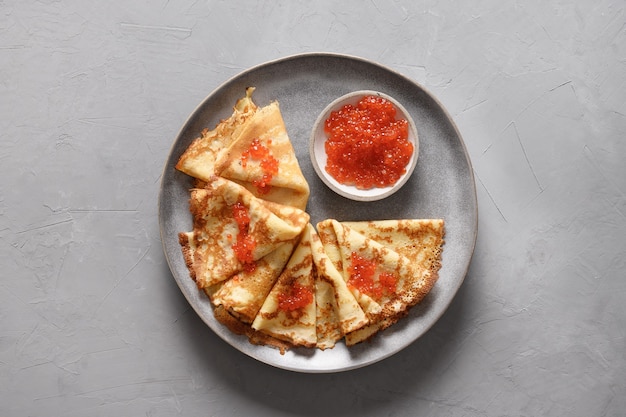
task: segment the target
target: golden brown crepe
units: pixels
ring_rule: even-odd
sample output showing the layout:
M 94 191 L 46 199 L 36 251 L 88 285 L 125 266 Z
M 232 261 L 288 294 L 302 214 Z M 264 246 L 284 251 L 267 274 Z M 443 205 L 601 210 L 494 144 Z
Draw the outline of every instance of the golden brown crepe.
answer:
M 403 219 L 399 220 L 364 221 L 356 222 L 343 222 L 344 225 L 362 234 L 367 237 L 391 248 L 410 259 L 414 264 L 418 264 L 428 269 L 438 270 L 440 266 L 440 258 L 444 242 L 445 224 L 444 219 Z
M 180 158 L 176 168 L 196 178 L 205 181 L 215 175 L 229 179 L 242 185 L 259 198 L 299 208 L 305 210 L 309 195 L 309 186 L 301 171 L 299 164 L 290 140 L 277 101 L 261 108 L 257 107 L 252 101 L 251 96 L 253 88 L 246 90 L 246 96 L 238 101 L 230 118 L 224 120 L 214 130 L 203 132 L 202 136 L 194 141 Z M 254 152 L 259 149 L 264 152 Z
M 257 198 L 242 186 L 219 177 L 212 177 L 204 189 L 195 189 L 191 190 L 190 208 L 193 218 L 193 230 L 189 232 L 180 232 L 179 238 L 185 260 L 191 276 L 196 282 L 199 288 L 207 288 L 227 279 L 239 272 L 253 267 L 249 263 L 255 262 L 301 234 L 309 219 L 309 215 L 305 212 L 293 207 L 265 201 Z M 238 258 L 235 246 L 241 243 L 240 225 L 235 218 L 234 207 L 243 207 L 249 216 L 249 225 L 244 242 L 253 242 L 248 253 L 249 259 L 242 260 Z
M 368 322 L 366 315 L 349 289 L 342 275 L 328 257 L 321 242 L 320 238 L 311 225 L 311 248 L 313 260 L 313 270 L 316 288 L 317 320 L 317 347 L 323 350 L 334 347 L 336 342 L 347 334 L 365 326 Z
M 309 194 L 309 187 L 301 171 L 290 140 L 277 101 L 257 110 L 254 115 L 247 120 L 236 140 L 216 161 L 216 171 L 219 175 L 237 182 L 243 185 L 256 195 L 264 199 L 305 209 Z M 244 156 L 249 149 L 255 145 L 255 141 L 268 149 L 271 155 L 278 162 L 278 173 L 272 176 L 266 184 L 270 187 L 264 192 L 254 182 L 265 175 L 262 164 L 266 162 L 266 158 L 258 159 Z M 246 161 L 242 164 L 242 156 Z
M 421 301 L 432 288 L 437 280 L 443 241 L 443 221 L 429 221 L 421 224 L 417 221 L 372 222 L 357 224 L 343 223 L 330 219 L 319 223 L 317 227 L 322 241 L 327 252 L 337 268 L 343 272 L 343 276 L 353 294 L 368 316 L 370 323 L 364 327 L 346 335 L 346 342 L 349 346 L 367 339 L 379 331 L 389 326 L 405 315 L 409 308 Z M 358 284 L 360 265 L 365 265 L 375 270 L 368 285 Z M 411 240 L 417 237 L 421 238 L 418 243 Z
M 341 230 L 340 223 L 332 219 L 327 219 L 317 224 L 317 231 L 323 246 L 326 256 L 337 270 L 341 273 L 343 279 L 347 284 L 348 278 L 345 269 L 349 266 L 344 259 L 344 252 L 341 247 L 342 244 L 335 229 L 335 224 Z M 379 315 L 382 309 L 380 304 L 366 294 L 358 293 L 351 291 L 369 320 Z
M 208 293 L 214 306 L 223 306 L 231 314 L 245 323 L 252 323 L 271 289 L 290 258 L 298 239 L 296 238 L 281 245 L 275 250 L 266 255 L 257 261 L 255 270 L 249 271 L 242 271 L 236 274 L 229 279 L 218 284 Z
M 258 108 L 251 98 L 255 88 L 249 87 L 246 91 L 246 95 L 237 101 L 233 109 L 232 115 L 228 118 L 223 120 L 212 130 L 204 129 L 200 137 L 195 139 L 181 156 L 176 166 L 177 169 L 195 178 L 208 181 L 216 174 L 215 169 L 216 162 L 220 154 L 227 151 L 228 147 L 233 143 L 243 127 L 246 120 L 256 112 Z
M 312 271 L 311 236 L 312 227 L 307 226 L 298 245 L 292 255 L 285 269 L 270 292 L 257 316 L 252 324 L 252 328 L 281 340 L 287 341 L 294 346 L 315 347 L 317 343 L 316 320 L 315 284 Z

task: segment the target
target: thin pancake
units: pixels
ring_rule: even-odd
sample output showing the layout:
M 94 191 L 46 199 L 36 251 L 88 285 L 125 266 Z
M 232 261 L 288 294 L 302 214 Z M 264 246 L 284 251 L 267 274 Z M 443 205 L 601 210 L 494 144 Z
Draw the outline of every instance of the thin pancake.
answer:
M 233 109 L 232 115 L 228 118 L 223 120 L 212 130 L 204 129 L 199 138 L 196 138 L 180 157 L 175 168 L 195 178 L 205 181 L 209 181 L 215 174 L 215 163 L 218 159 L 219 155 L 227 150 L 229 146 L 233 143 L 248 119 L 257 112 L 258 108 L 251 98 L 254 88 L 250 86 L 246 91 L 246 95 L 237 101 Z
M 304 232 L 300 241 L 292 255 L 285 269 L 270 292 L 257 316 L 252 324 L 252 328 L 281 340 L 284 340 L 295 346 L 315 347 L 317 342 L 316 323 L 315 285 L 312 272 L 311 235 L 311 228 L 307 227 Z
M 424 246 L 430 250 L 411 251 L 407 248 L 414 246 L 404 238 L 405 233 L 399 232 L 396 237 L 390 230 L 385 228 L 388 224 L 377 225 L 380 230 L 370 224 L 365 234 L 360 233 L 350 227 L 335 220 L 327 220 L 318 224 L 318 230 L 327 250 L 334 254 L 340 253 L 340 258 L 335 261 L 343 266 L 343 275 L 350 289 L 365 310 L 374 302 L 380 306 L 380 311 L 370 315 L 370 324 L 346 336 L 346 344 L 351 345 L 366 339 L 397 321 L 401 317 L 405 315 L 410 307 L 421 301 L 432 288 L 438 277 L 439 257 L 441 252 L 442 234 L 437 237 L 429 236 Z M 375 272 L 372 278 L 373 286 L 366 288 L 350 281 L 359 267 L 355 259 L 362 259 L 367 265 L 374 265 Z M 365 235 L 380 238 L 390 244 L 388 247 Z M 407 253 L 410 258 L 392 249 L 395 245 Z M 440 232 L 443 233 L 443 222 L 441 222 Z M 381 229 L 387 232 L 381 234 Z M 434 256 L 425 256 L 429 253 Z
M 260 109 L 248 119 L 236 139 L 231 145 L 226 152 L 222 153 L 216 161 L 216 174 L 240 183 L 256 195 L 267 200 L 281 203 L 304 209 L 306 206 L 309 194 L 309 186 L 302 173 L 292 145 L 287 133 L 278 102 L 273 102 Z M 259 145 L 269 149 L 270 157 L 277 161 L 278 172 L 269 178 L 266 189 L 260 189 L 256 183 L 267 173 L 262 165 L 268 161 L 263 158 L 256 159 L 248 155 L 252 147 Z
M 193 177 L 203 181 L 208 181 L 216 175 L 235 181 L 246 188 L 256 196 L 264 199 L 305 210 L 309 195 L 309 186 L 302 173 L 283 120 L 278 103 L 274 102 L 262 108 L 256 107 L 251 98 L 254 88 L 248 88 L 245 96 L 238 101 L 231 116 L 220 122 L 212 131 L 204 130 L 200 138 L 195 139 L 178 161 L 176 168 Z M 277 171 L 268 176 L 267 166 L 268 158 L 256 158 L 250 150 L 259 145 L 267 149 L 272 163 L 277 163 Z M 260 187 L 259 182 L 266 186 Z
M 296 244 L 298 239 L 294 239 L 281 245 L 275 250 L 257 261 L 255 269 L 251 271 L 241 271 L 222 283 L 209 294 L 214 305 L 224 307 L 234 316 L 246 323 L 251 323 L 254 319 L 274 284 L 287 263 Z
M 444 242 L 444 219 L 403 219 L 401 220 L 365 221 L 357 222 L 343 222 L 344 225 L 362 234 L 367 237 L 392 248 L 409 259 L 414 265 L 418 265 L 430 271 L 429 278 L 431 282 L 426 284 L 426 288 L 433 285 L 438 277 L 438 271 L 441 266 L 441 253 Z M 400 314 L 393 317 L 388 317 L 366 326 L 356 331 L 346 335 L 346 344 L 350 346 L 370 338 L 375 334 L 397 322 L 404 314 Z
M 275 250 L 281 245 L 299 236 L 309 220 L 309 215 L 303 211 L 296 208 L 259 200 L 242 186 L 219 177 L 213 177 L 203 189 L 195 189 L 191 190 L 190 208 L 193 218 L 193 231 L 179 233 L 179 239 L 190 274 L 200 288 L 207 288 L 230 277 L 236 273 L 242 271 L 248 262 L 255 262 Z M 240 225 L 235 216 L 234 207 L 241 207 L 246 211 L 249 218 L 246 241 L 254 243 L 253 247 L 249 247 L 248 259 L 241 261 L 233 245 L 240 243 Z
M 312 226 L 308 226 L 311 230 L 311 247 L 313 260 L 316 289 L 317 319 L 317 346 L 321 349 L 331 348 L 347 333 L 355 331 L 368 323 L 368 319 L 352 293 L 350 292 L 342 275 L 329 258 L 325 251 L 318 234 L 314 231 Z
M 440 269 L 441 253 L 444 242 L 444 227 L 445 223 L 443 219 L 404 219 L 398 220 L 363 221 L 359 222 L 341 222 L 346 226 L 362 234 L 367 237 L 391 248 L 408 258 L 414 263 L 428 269 L 436 270 Z
M 329 219 L 317 224 L 316 228 L 327 257 L 335 268 L 341 275 L 345 282 L 349 281 L 344 270 L 347 266 L 344 260 L 340 242 L 334 227 L 335 220 Z M 362 309 L 370 320 L 380 314 L 382 307 L 372 298 L 365 294 L 357 294 L 351 291 Z

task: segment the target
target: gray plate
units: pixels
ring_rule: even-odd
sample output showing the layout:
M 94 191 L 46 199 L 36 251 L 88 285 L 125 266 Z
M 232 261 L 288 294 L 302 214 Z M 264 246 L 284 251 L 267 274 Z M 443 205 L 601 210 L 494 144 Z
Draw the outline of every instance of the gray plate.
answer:
M 371 61 L 344 55 L 314 53 L 293 56 L 263 64 L 247 70 L 224 83 L 207 97 L 186 121 L 174 143 L 164 169 L 159 199 L 159 217 L 161 236 L 165 254 L 174 278 L 191 306 L 213 331 L 238 350 L 262 362 L 281 368 L 300 372 L 319 373 L 344 371 L 369 365 L 397 353 L 424 334 L 441 316 L 448 307 L 464 279 L 473 253 L 477 231 L 477 206 L 475 184 L 470 161 L 460 134 L 450 116 L 439 102 L 420 85 L 396 72 Z M 342 342 L 331 350 L 293 349 L 282 355 L 273 348 L 251 345 L 245 337 L 232 333 L 215 320 L 209 300 L 191 280 L 183 259 L 177 236 L 180 231 L 189 231 L 192 225 L 188 202 L 192 179 L 174 168 L 180 155 L 205 127 L 212 128 L 222 119 L 228 117 L 236 100 L 243 96 L 247 86 L 255 86 L 254 101 L 261 106 L 277 100 L 303 172 L 309 182 L 311 194 L 307 210 L 314 225 L 320 220 L 334 218 L 341 221 L 413 218 L 444 218 L 446 223 L 446 236 L 439 281 L 424 301 L 412 309 L 408 317 L 376 336 L 373 340 L 348 349 Z M 334 99 L 353 90 L 377 90 L 392 96 L 406 107 L 415 120 L 420 140 L 420 151 L 417 166 L 411 178 L 399 192 L 386 199 L 367 203 L 351 201 L 336 194 L 326 187 L 316 175 L 308 153 L 310 132 L 319 113 Z

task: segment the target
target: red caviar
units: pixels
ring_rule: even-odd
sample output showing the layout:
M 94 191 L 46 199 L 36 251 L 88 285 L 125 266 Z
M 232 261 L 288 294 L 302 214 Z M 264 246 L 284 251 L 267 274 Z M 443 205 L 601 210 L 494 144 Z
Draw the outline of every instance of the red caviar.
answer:
M 378 276 L 378 280 L 375 280 L 377 265 L 375 261 L 367 259 L 354 252 L 351 255 L 351 263 L 349 273 L 348 285 L 353 288 L 375 299 L 379 299 L 385 294 L 391 294 L 395 293 L 397 279 L 394 274 L 387 272 L 381 272 Z
M 250 220 L 249 214 L 247 208 L 240 202 L 236 202 L 232 207 L 233 216 L 238 225 L 240 235 L 241 234 L 247 234 L 249 226 Z
M 295 281 L 286 293 L 280 293 L 278 296 L 278 306 L 280 310 L 287 311 L 293 311 L 304 307 L 310 304 L 313 300 L 313 294 L 310 288 L 303 286 L 296 282 Z
M 244 270 L 249 271 L 253 271 L 256 265 L 253 256 L 253 252 L 256 246 L 256 241 L 249 233 L 249 228 L 250 218 L 247 208 L 242 203 L 238 202 L 232 205 L 233 216 L 238 225 L 239 232 L 236 241 L 232 246 L 237 258 L 244 266 Z
M 384 292 L 391 294 L 395 293 L 397 284 L 397 279 L 396 275 L 389 272 L 383 272 L 378 277 L 380 285 Z
M 338 110 L 332 112 L 325 122 L 324 130 L 328 136 L 325 146 L 327 156 L 326 171 L 342 184 L 355 186 L 360 189 L 367 189 L 390 186 L 397 182 L 404 173 L 414 150 L 414 146 L 408 139 L 408 122 L 403 118 L 396 119 L 396 109 L 390 101 L 381 97 L 370 95 L 362 98 L 355 106 L 347 105 Z
M 254 138 L 248 149 L 243 152 L 241 157 L 242 167 L 245 169 L 249 158 L 260 161 L 260 166 L 263 173 L 261 178 L 254 180 L 253 183 L 260 194 L 267 194 L 271 188 L 270 183 L 274 175 L 278 174 L 278 167 L 279 163 L 277 159 L 273 156 L 268 148 L 262 144 L 258 138 Z

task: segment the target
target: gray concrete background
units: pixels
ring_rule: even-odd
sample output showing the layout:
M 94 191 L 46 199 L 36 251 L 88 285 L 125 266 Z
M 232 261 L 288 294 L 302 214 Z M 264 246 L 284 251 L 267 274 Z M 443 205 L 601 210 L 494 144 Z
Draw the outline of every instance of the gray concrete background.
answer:
M 107 2 L 3 0 L 0 5 L 0 413 L 4 416 L 197 416 L 622 416 L 626 407 L 626 141 L 626 5 L 620 1 L 443 2 L 323 1 L 111 1 Z M 447 312 L 426 335 L 393 357 L 360 370 L 328 375 L 297 374 L 260 364 L 222 342 L 192 311 L 173 280 L 162 251 L 157 220 L 157 199 L 163 165 L 177 132 L 196 105 L 222 82 L 251 66 L 293 54 L 313 51 L 346 53 L 377 61 L 423 84 L 445 104 L 464 137 L 474 167 L 479 205 L 478 243 L 466 281 Z

